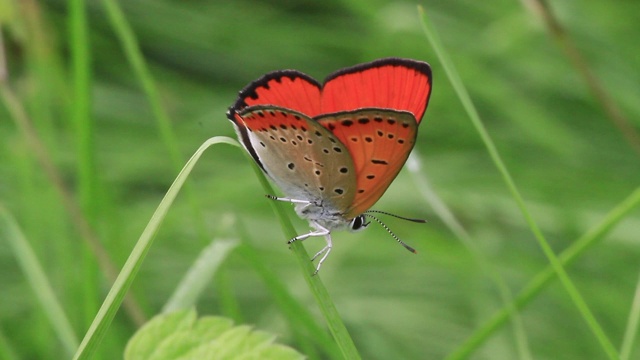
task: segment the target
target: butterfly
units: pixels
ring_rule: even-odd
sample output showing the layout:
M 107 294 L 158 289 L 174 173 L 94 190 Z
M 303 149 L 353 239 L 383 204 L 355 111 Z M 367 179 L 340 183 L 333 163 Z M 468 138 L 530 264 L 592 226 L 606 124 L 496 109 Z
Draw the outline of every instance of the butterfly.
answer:
M 328 76 L 322 84 L 305 74 L 295 70 L 283 70 L 268 73 L 245 87 L 227 113 L 243 146 L 262 170 L 282 191 L 287 197 L 267 196 L 272 199 L 294 203 L 296 214 L 308 221 L 313 230 L 289 240 L 288 244 L 316 236 L 325 236 L 326 246 L 312 257 L 312 261 L 322 255 L 315 270 L 316 274 L 332 249 L 331 232 L 335 230 L 360 230 L 368 225 L 367 216 L 381 223 L 407 250 L 416 251 L 399 239 L 370 212 L 369 208 L 376 203 L 393 181 L 406 161 L 415 143 L 419 124 L 428 105 L 432 86 L 431 67 L 425 62 L 399 58 L 384 58 L 339 70 Z

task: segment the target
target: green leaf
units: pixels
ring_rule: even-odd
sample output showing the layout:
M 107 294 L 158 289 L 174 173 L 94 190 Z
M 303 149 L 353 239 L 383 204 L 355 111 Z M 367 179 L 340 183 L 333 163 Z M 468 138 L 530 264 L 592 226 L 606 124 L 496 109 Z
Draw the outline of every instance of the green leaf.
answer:
M 124 360 L 155 360 L 238 359 L 304 359 L 303 355 L 289 347 L 272 343 L 277 336 L 261 331 L 257 331 L 246 325 L 234 326 L 230 319 L 220 317 L 208 316 L 197 319 L 196 310 L 190 309 L 157 316 L 139 330 L 130 340 L 125 350 Z
M 125 350 L 125 359 L 148 359 L 153 357 L 161 344 L 173 335 L 180 334 L 185 330 L 190 329 L 196 321 L 196 314 L 195 310 L 190 310 L 171 313 L 165 316 L 153 318 L 132 337 Z

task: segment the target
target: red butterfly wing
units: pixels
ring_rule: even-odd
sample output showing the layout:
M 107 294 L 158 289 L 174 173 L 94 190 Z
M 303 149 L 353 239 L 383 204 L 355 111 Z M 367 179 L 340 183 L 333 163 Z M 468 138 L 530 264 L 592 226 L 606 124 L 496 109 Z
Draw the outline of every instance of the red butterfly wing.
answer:
M 352 159 L 357 176 L 355 199 L 343 215 L 348 219 L 363 213 L 379 199 L 400 171 L 414 145 L 418 126 L 430 98 L 432 79 L 430 66 L 424 62 L 395 58 L 386 58 L 340 70 L 327 78 L 323 86 L 309 76 L 294 70 L 288 70 L 272 72 L 253 82 L 240 92 L 238 99 L 226 115 L 234 123 L 243 143 L 259 165 L 264 168 L 256 151 L 251 145 L 250 132 L 260 128 L 265 129 L 268 124 L 257 118 L 255 122 L 244 123 L 239 112 L 254 106 L 269 105 L 296 111 L 313 119 L 332 132 L 347 148 Z M 271 108 L 277 114 L 278 108 Z
M 430 66 L 426 63 L 412 60 L 395 58 L 386 58 L 340 70 L 326 78 L 322 93 L 321 113 L 325 114 L 367 108 L 377 108 L 411 112 L 419 124 L 427 106 L 431 90 L 432 78 Z
M 230 112 L 238 112 L 249 106 L 260 105 L 272 105 L 296 111 L 311 117 L 318 115 L 320 111 L 321 86 L 317 81 L 305 74 L 294 70 L 283 70 L 269 73 L 251 83 L 241 91 L 235 104 L 231 107 Z

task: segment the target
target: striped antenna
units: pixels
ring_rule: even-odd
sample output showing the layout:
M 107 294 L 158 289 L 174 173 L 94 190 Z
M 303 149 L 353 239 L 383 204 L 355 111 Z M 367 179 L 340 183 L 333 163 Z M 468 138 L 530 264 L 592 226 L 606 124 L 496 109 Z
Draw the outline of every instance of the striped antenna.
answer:
M 409 218 L 378 210 L 369 210 L 364 212 L 364 214 L 377 213 L 378 213 L 390 216 L 404 220 L 419 223 L 425 223 L 428 221 L 424 219 L 421 219 Z
M 374 220 L 382 226 L 395 240 L 408 250 L 413 253 L 417 254 L 417 251 L 412 247 L 407 244 L 397 237 L 389 228 L 389 227 L 376 217 L 367 213 L 370 211 L 364 214 L 365 215 L 370 218 Z M 405 219 L 411 221 L 415 219 Z M 400 217 L 398 216 L 398 218 L 402 218 Z

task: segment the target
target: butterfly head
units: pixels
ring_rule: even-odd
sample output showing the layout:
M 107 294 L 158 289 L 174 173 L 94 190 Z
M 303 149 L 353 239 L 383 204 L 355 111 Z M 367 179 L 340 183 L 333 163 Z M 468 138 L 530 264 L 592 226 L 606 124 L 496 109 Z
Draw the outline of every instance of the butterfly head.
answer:
M 370 221 L 367 221 L 366 216 L 365 214 L 361 214 L 352 219 L 349 223 L 348 227 L 350 231 L 355 232 L 360 231 L 364 229 L 370 225 Z

